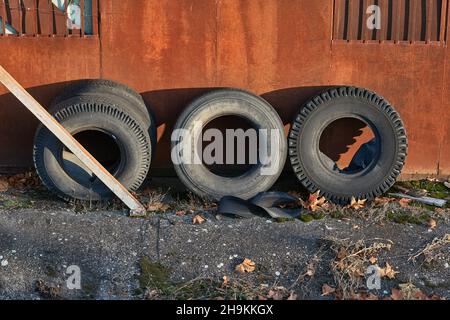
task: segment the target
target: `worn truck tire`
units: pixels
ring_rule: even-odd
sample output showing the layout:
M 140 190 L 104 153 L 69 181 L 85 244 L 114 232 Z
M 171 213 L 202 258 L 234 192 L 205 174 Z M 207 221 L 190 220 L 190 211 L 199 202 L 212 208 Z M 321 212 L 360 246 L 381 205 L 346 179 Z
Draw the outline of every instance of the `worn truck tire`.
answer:
M 399 115 L 391 105 L 386 100 L 375 93 L 365 89 L 350 87 L 342 87 L 329 90 L 317 96 L 305 104 L 293 123 L 289 137 L 289 157 L 294 171 L 301 183 L 311 192 L 321 191 L 322 195 L 335 203 L 346 204 L 354 197 L 358 199 L 372 199 L 383 194 L 394 184 L 402 169 L 407 155 L 407 137 L 403 123 Z M 346 172 L 330 168 L 330 158 L 324 159 L 324 155 L 319 149 L 319 140 L 326 127 L 336 120 L 349 117 L 364 121 L 372 130 L 376 140 L 373 156 L 370 163 L 359 171 Z
M 116 101 L 105 96 L 101 98 L 85 96 L 67 99 L 54 106 L 55 112 L 54 117 L 71 133 L 130 191 L 136 191 L 144 181 L 149 170 L 151 159 L 151 146 L 148 132 L 140 127 L 139 123 L 131 116 L 127 110 L 116 105 Z M 44 184 L 52 191 L 65 200 L 75 199 L 86 200 L 100 200 L 110 198 L 113 194 L 99 179 L 92 175 L 76 157 L 66 149 L 60 141 L 46 128 L 41 125 L 36 132 L 34 147 L 34 164 L 39 175 Z
M 287 142 L 285 138 L 283 124 L 279 116 L 269 103 L 257 96 L 240 90 L 232 89 L 221 89 L 202 96 L 191 103 L 184 111 L 176 123 L 174 130 L 185 130 L 192 134 L 194 130 L 195 123 L 201 122 L 205 125 L 216 119 L 226 116 L 235 116 L 245 119 L 256 129 L 276 130 L 279 134 L 276 140 L 277 146 L 269 146 L 268 154 L 273 153 L 273 174 L 267 175 L 260 174 L 265 166 L 259 162 L 241 175 L 237 177 L 226 177 L 213 173 L 203 164 L 198 164 L 174 163 L 177 174 L 186 187 L 196 194 L 204 198 L 219 200 L 225 196 L 235 196 L 244 199 L 249 199 L 261 192 L 270 189 L 279 177 L 285 164 L 287 155 Z M 175 138 L 172 144 L 172 150 L 176 150 L 179 140 Z M 195 151 L 195 142 L 188 151 L 192 155 Z
M 56 96 L 51 105 L 50 111 L 61 102 L 76 96 L 100 96 L 107 95 L 111 98 L 117 97 L 126 101 L 123 107 L 127 108 L 128 112 L 147 129 L 152 141 L 156 141 L 156 125 L 151 107 L 146 104 L 141 95 L 126 85 L 111 80 L 101 79 L 88 79 L 76 81 L 66 87 L 60 94 Z

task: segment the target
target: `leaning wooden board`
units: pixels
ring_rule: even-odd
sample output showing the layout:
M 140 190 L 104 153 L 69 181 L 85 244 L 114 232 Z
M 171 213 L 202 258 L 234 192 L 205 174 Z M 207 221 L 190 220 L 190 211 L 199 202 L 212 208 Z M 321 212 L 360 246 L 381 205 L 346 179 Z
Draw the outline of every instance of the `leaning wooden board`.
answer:
M 2 66 L 0 67 L 0 82 L 20 101 L 24 104 L 26 108 L 34 114 L 42 124 L 46 127 L 89 169 L 119 198 L 128 206 L 131 211 L 131 215 L 137 215 L 145 213 L 145 209 L 141 203 L 113 176 L 70 134 L 67 130 L 48 113 L 44 107 L 39 104 Z

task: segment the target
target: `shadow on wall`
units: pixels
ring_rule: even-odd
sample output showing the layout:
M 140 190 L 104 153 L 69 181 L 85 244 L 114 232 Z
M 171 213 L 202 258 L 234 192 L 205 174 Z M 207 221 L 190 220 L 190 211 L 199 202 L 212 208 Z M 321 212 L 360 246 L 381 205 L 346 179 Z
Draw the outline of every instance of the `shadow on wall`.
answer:
M 39 123 L 26 108 L 20 104 L 11 93 L 0 95 L 0 167 L 19 167 L 23 168 L 32 166 L 32 146 L 34 134 Z M 186 106 L 196 98 L 208 92 L 220 88 L 188 88 L 184 89 L 173 89 L 150 91 L 142 93 L 143 98 L 151 108 L 156 120 L 158 129 L 158 147 L 152 166 L 157 169 L 171 168 L 170 149 L 170 142 L 172 129 L 179 116 Z M 289 88 L 265 93 L 261 96 L 268 101 L 278 112 L 288 132 L 291 123 L 304 103 L 311 98 L 330 87 L 300 87 L 298 88 Z M 359 123 L 344 123 L 330 131 L 324 132 L 327 137 L 321 145 L 321 150 L 339 165 L 339 161 L 344 159 L 347 164 L 359 147 L 351 147 L 365 131 Z M 70 82 L 59 83 L 31 88 L 27 90 L 44 106 L 49 106 L 56 95 L 62 91 Z M 350 154 L 344 157 L 346 153 Z

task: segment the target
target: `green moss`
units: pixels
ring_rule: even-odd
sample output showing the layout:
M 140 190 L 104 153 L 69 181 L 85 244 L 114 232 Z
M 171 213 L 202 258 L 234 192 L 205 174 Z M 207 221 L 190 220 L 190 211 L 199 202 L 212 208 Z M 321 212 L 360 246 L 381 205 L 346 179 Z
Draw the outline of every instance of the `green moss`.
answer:
M 145 292 L 146 289 L 156 289 L 164 293 L 168 293 L 171 288 L 171 284 L 169 280 L 170 270 L 166 267 L 159 263 L 154 263 L 150 261 L 148 257 L 144 257 L 139 261 L 141 273 L 139 277 L 139 282 L 141 291 Z
M 296 220 L 293 218 L 277 218 L 274 220 L 278 223 L 294 222 Z
M 424 223 L 425 222 L 429 221 L 430 217 L 431 216 L 427 213 L 422 213 L 419 215 L 414 215 L 410 213 L 401 211 L 397 211 L 397 212 L 392 211 L 387 214 L 387 218 L 390 220 L 400 224 L 415 224 L 420 225 Z
M 138 277 L 139 287 L 133 291 L 133 295 L 137 297 L 143 295 L 149 290 L 155 290 L 159 293 L 155 297 L 159 299 L 173 299 L 177 300 L 208 299 L 220 298 L 243 300 L 247 299 L 246 290 L 237 286 L 232 286 L 224 288 L 221 282 L 211 279 L 198 279 L 186 282 L 175 282 L 170 280 L 170 269 L 161 264 L 152 262 L 146 256 L 140 260 L 141 275 Z
M 449 197 L 450 195 L 449 193 L 443 192 L 432 192 L 430 195 L 430 197 L 438 199 L 445 199 Z
M 46 266 L 45 270 L 45 274 L 49 277 L 54 278 L 57 276 L 57 271 L 51 266 Z
M 301 215 L 299 219 L 304 222 L 307 223 L 311 222 L 315 220 L 312 214 L 305 214 Z
M 335 210 L 330 213 L 330 216 L 335 219 L 343 219 L 348 217 L 348 213 L 344 212 L 346 211 L 340 210 Z
M 32 208 L 33 206 L 33 204 L 28 200 L 18 201 L 20 200 L 14 199 L 5 199 L 7 200 L 0 201 L 0 207 L 6 208 L 9 209 L 19 209 Z
M 449 190 L 443 183 L 430 181 L 426 180 L 421 180 L 419 181 L 413 181 L 401 182 L 397 183 L 397 185 L 412 190 L 426 190 L 430 193 L 444 193 L 448 195 L 449 194 Z

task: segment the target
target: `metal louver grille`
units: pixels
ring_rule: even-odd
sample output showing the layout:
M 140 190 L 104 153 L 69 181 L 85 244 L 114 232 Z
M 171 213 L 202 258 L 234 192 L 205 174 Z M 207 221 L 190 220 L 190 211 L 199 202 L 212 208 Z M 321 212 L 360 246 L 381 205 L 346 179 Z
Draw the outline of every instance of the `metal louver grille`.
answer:
M 445 42 L 447 37 L 448 12 L 449 8 L 449 0 L 334 0 L 334 21 L 333 40 L 387 41 L 393 41 L 400 42 L 404 41 L 413 42 Z M 379 28 L 371 29 L 367 26 L 367 21 L 372 14 L 366 11 L 371 5 L 375 5 L 379 7 Z

